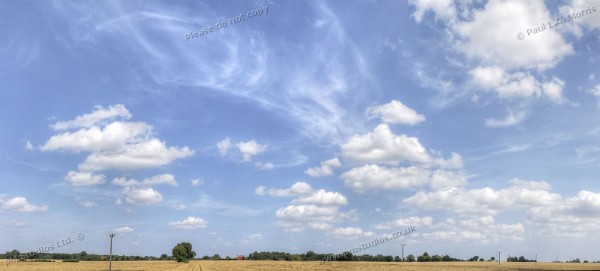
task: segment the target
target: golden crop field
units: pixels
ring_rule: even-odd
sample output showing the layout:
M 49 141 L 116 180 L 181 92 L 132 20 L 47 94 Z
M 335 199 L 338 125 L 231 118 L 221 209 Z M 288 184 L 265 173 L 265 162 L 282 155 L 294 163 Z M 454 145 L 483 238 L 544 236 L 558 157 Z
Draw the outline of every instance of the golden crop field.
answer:
M 255 261 L 192 261 L 188 264 L 171 261 L 122 261 L 113 263 L 112 270 L 117 271 L 244 271 L 343 271 L 349 270 L 354 271 L 389 271 L 398 270 L 415 271 L 419 270 L 424 271 L 448 271 L 501 270 L 505 271 L 510 270 L 520 271 L 533 270 L 600 270 L 600 264 L 568 263 L 502 263 L 482 262 L 420 263 L 388 263 L 366 262 L 330 262 L 323 264 L 316 262 Z M 0 271 L 101 271 L 108 270 L 108 262 L 81 262 L 77 263 L 63 262 L 18 262 L 7 265 L 3 263 L 0 267 Z

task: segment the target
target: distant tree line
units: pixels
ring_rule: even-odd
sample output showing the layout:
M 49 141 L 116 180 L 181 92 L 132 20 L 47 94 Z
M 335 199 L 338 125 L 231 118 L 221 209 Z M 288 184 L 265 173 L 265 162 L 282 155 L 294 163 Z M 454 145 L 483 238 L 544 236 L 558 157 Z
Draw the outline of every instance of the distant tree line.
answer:
M 523 256 L 517 257 L 509 257 L 511 256 L 507 257 L 507 262 L 536 262 L 536 260 L 533 260 L 527 259 Z
M 0 255 L 0 259 L 8 259 L 31 260 L 69 260 L 92 261 L 104 261 L 109 259 L 109 255 L 88 254 L 85 250 L 79 253 L 36 253 L 34 252 L 22 253 L 17 250 L 13 250 Z M 137 256 L 115 255 L 112 256 L 113 261 L 132 261 L 155 260 L 173 260 L 174 258 L 164 254 L 160 257 L 161 258 L 152 256 Z
M 211 256 L 206 256 L 195 258 L 197 260 L 262 260 L 285 261 L 356 261 L 379 262 L 442 262 L 465 261 L 446 255 L 430 255 L 426 252 L 416 258 L 413 254 L 409 254 L 404 260 L 399 256 L 381 255 L 383 254 L 373 255 L 366 254 L 360 255 L 354 255 L 347 251 L 340 254 L 324 253 L 317 253 L 309 251 L 301 254 L 294 254 L 283 252 L 253 252 L 246 256 L 240 255 L 234 258 L 227 256 L 222 258 L 218 253 Z M 0 255 L 0 259 L 15 259 L 33 261 L 51 261 L 55 260 L 84 261 L 107 261 L 110 255 L 89 254 L 85 251 L 78 253 L 22 253 L 17 250 L 13 250 Z M 114 261 L 137 261 L 160 260 L 177 260 L 176 256 L 170 256 L 164 253 L 160 257 L 150 256 L 138 256 L 112 255 Z M 506 258 L 508 262 L 535 262 L 535 260 L 526 259 L 524 256 L 514 257 L 510 256 Z M 466 261 L 497 261 L 496 257 L 491 257 L 487 260 L 482 257 L 475 256 L 468 259 Z M 583 261 L 578 258 L 566 262 L 577 263 L 588 263 L 588 260 Z
M 396 256 L 373 255 L 366 254 L 362 255 L 354 255 L 350 252 L 346 252 L 339 254 L 335 254 L 327 253 L 329 254 L 316 253 L 312 251 L 301 254 L 293 254 L 282 252 L 256 252 L 250 253 L 246 260 L 264 260 L 287 261 L 371 261 L 386 262 L 401 261 L 400 257 Z
M 574 259 L 573 259 L 569 261 L 565 261 L 568 263 L 581 263 L 582 261 L 578 258 Z M 583 263 L 589 263 L 589 261 L 585 260 L 584 259 Z M 592 262 L 595 263 L 600 263 L 600 261 L 594 261 L 596 262 Z
M 381 255 L 383 254 L 373 255 L 368 254 L 358 255 L 354 255 L 347 251 L 340 254 L 319 254 L 309 250 L 307 253 L 301 254 L 294 254 L 279 252 L 254 252 L 249 255 L 247 259 L 250 260 L 267 260 L 290 261 L 357 261 L 380 262 L 400 262 L 404 261 L 409 262 L 413 262 L 417 261 L 422 262 L 462 261 L 462 260 L 445 255 L 444 256 L 436 255 L 430 256 L 426 251 L 423 255 L 416 257 L 412 254 L 409 254 L 404 260 L 399 256 Z
M 455 258 L 448 256 L 450 255 L 439 256 L 441 255 L 435 255 L 431 256 L 426 252 L 424 252 L 422 256 L 418 256 L 416 260 L 419 262 L 446 262 L 459 261 L 463 261 L 460 259 Z M 414 262 L 414 257 L 411 253 L 407 258 L 407 261 L 412 262 Z

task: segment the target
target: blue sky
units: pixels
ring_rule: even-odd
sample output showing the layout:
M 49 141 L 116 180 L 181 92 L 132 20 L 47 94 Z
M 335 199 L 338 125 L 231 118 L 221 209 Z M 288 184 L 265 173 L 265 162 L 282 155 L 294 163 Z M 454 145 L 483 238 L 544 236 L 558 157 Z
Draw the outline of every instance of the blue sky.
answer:
M 414 226 L 417 232 L 363 252 L 398 255 L 404 242 L 408 253 L 448 254 L 455 257 L 519 255 L 544 261 L 575 258 L 599 260 L 594 252 L 600 225 L 600 126 L 599 1 L 546 1 L 537 0 L 409 1 L 222 1 L 112 1 L 80 3 L 17 1 L 4 2 L 0 10 L 4 23 L 0 25 L 0 143 L 2 150 L 0 169 L 0 250 L 32 251 L 81 232 L 86 237 L 66 246 L 54 246 L 53 252 L 107 253 L 108 234 L 115 231 L 115 254 L 160 256 L 179 242 L 190 241 L 199 255 L 238 255 L 255 251 L 340 252 L 378 237 Z M 229 25 L 200 35 L 201 31 L 221 22 Z M 232 25 L 230 19 L 244 14 L 241 21 Z

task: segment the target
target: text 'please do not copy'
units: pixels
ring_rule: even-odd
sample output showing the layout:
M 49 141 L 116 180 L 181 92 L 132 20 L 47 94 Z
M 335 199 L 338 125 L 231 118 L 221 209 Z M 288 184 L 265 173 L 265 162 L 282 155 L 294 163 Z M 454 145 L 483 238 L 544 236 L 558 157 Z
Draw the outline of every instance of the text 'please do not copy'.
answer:
M 226 20 L 219 20 L 213 25 L 208 26 L 201 29 L 197 31 L 193 31 L 185 34 L 186 41 L 187 41 L 205 36 L 208 34 L 228 27 L 228 26 L 237 24 L 246 20 L 265 15 L 268 15 L 268 6 L 264 6 L 244 13 L 240 13 L 239 15 L 233 17 Z

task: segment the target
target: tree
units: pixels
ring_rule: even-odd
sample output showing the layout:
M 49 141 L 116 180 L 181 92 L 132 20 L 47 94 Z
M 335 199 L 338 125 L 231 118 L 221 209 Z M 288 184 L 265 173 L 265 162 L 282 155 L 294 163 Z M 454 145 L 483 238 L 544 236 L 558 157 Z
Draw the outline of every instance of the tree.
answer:
M 316 255 L 315 252 L 311 251 L 308 251 L 306 254 L 306 259 L 310 261 L 314 260 Z
M 455 258 L 448 256 L 450 255 L 445 255 L 442 257 L 442 261 L 445 262 L 461 261 L 463 260 Z
M 183 242 L 178 244 L 173 248 L 172 253 L 174 258 L 177 259 L 177 262 L 185 262 L 185 263 L 189 262 L 189 260 L 194 258 L 196 254 L 192 249 L 192 244 L 187 242 Z
M 17 250 L 13 250 L 11 251 L 6 253 L 5 256 L 6 258 L 11 259 L 18 259 L 20 256 L 20 252 Z
M 353 254 L 351 252 L 347 251 L 346 251 L 344 252 L 343 252 L 339 260 L 340 261 L 352 261 L 353 259 Z
M 418 262 L 427 262 L 431 261 L 431 258 L 427 252 L 424 252 L 422 256 L 418 256 L 417 259 Z
M 415 260 L 416 260 L 414 255 L 413 254 L 409 254 L 406 259 L 406 261 L 411 262 L 415 262 Z
M 495 257 L 491 257 L 490 260 L 490 261 L 494 262 L 492 261 L 495 261 Z
M 214 254 L 212 258 L 214 260 L 221 260 L 221 256 L 218 254 Z
M 168 258 L 169 258 L 167 254 L 163 254 L 160 256 L 160 260 L 168 260 Z

